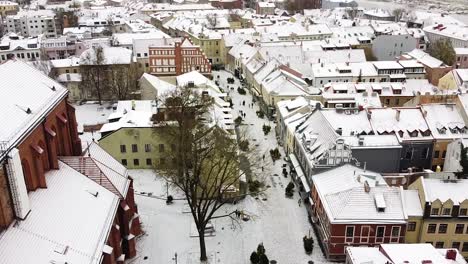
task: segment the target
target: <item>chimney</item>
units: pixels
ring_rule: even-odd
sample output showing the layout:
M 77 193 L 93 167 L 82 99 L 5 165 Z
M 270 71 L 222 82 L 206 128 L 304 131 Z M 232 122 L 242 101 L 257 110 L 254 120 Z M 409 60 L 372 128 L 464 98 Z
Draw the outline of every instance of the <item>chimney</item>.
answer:
M 335 130 L 337 134 L 341 136 L 342 134 L 342 128 L 340 127 Z
M 369 193 L 370 191 L 370 187 L 367 181 L 367 179 L 364 183 L 364 189 L 366 193 Z
M 457 252 L 456 250 L 452 249 L 448 249 L 446 252 L 446 257 L 445 255 L 446 259 L 447 259 L 455 261 L 456 260 Z
M 400 121 L 400 112 L 402 112 L 398 109 L 396 109 L 396 117 L 395 117 L 397 121 Z

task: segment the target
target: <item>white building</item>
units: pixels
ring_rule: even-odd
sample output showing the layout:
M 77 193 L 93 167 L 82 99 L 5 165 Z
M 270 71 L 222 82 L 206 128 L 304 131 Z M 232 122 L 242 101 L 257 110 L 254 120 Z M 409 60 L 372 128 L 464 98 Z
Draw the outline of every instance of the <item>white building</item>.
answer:
M 4 62 L 9 59 L 14 58 L 26 61 L 32 61 L 39 60 L 40 54 L 40 40 L 37 38 L 26 38 L 20 37 L 13 33 L 2 37 L 0 44 L 0 63 Z
M 52 37 L 52 38 L 57 36 L 56 28 L 55 13 L 51 10 L 28 10 L 19 12 L 15 15 L 7 16 L 6 21 L 6 32 L 14 32 L 21 36 L 28 37 L 34 37 L 43 34 L 47 37 Z
M 441 39 L 446 39 L 450 40 L 454 48 L 468 48 L 468 27 L 460 25 L 452 24 L 436 24 L 434 25 L 428 26 L 423 29 L 428 39 L 431 43 L 435 42 Z

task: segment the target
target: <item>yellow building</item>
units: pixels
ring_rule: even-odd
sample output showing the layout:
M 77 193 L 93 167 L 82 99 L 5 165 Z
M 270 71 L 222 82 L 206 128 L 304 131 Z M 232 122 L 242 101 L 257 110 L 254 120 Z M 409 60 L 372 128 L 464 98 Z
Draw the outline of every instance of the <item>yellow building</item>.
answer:
M 467 88 L 468 86 L 468 69 L 454 69 L 447 73 L 442 77 L 439 80 L 438 87 L 443 90 L 457 90 L 461 87 Z
M 17 13 L 19 9 L 18 5 L 19 4 L 14 2 L 8 1 L 0 1 L 0 14 L 3 18 L 4 17 L 8 15 L 13 15 Z
M 207 35 L 201 34 L 197 36 L 195 35 L 190 35 L 190 38 L 193 44 L 200 46 L 204 53 L 212 64 L 213 65 L 217 65 L 224 64 L 224 59 L 222 55 L 221 48 L 221 41 L 222 37 L 220 33 L 215 32 L 211 32 Z
M 417 190 L 423 210 L 423 215 L 419 233 L 419 243 L 431 243 L 437 248 L 457 248 L 465 258 L 468 257 L 468 180 L 464 179 L 456 180 L 453 175 L 450 179 L 433 179 L 420 177 L 408 187 L 411 190 Z
M 405 243 L 419 243 L 419 239 L 423 220 L 423 211 L 422 209 L 418 191 L 416 190 L 403 190 L 402 192 L 403 200 L 405 204 L 405 211 L 408 217 L 407 226 L 405 237 Z

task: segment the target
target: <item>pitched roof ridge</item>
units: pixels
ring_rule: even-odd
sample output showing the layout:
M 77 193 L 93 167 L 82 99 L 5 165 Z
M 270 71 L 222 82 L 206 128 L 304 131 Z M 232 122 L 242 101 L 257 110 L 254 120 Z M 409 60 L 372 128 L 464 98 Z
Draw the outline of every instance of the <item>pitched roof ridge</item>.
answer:
M 101 169 L 97 164 L 97 160 L 91 157 L 89 157 L 93 162 L 96 167 L 100 172 L 100 175 L 103 175 L 112 186 L 119 195 L 119 198 L 124 198 L 124 193 L 123 195 L 120 191 L 108 177 Z M 100 184 L 98 185 L 100 185 L 107 189 L 107 188 Z M 113 192 L 115 191 L 109 190 Z M 103 163 L 98 162 L 101 164 Z M 117 174 L 121 175 L 118 173 L 117 173 Z

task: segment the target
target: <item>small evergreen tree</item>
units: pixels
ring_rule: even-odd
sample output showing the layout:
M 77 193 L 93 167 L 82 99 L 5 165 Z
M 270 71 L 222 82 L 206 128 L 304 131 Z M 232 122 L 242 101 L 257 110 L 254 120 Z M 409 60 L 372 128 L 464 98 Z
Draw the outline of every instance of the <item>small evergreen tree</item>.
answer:
M 267 256 L 264 254 L 262 255 L 260 255 L 260 259 L 259 264 L 269 264 L 269 260 Z
M 265 253 L 265 249 L 263 245 L 263 243 L 260 243 L 257 248 L 257 254 L 260 255 L 264 255 Z
M 263 125 L 263 129 L 264 135 L 268 135 L 271 130 L 271 126 L 265 125 Z
M 252 264 L 258 264 L 260 260 L 259 256 L 257 252 L 253 251 L 250 256 L 250 260 Z
M 294 187 L 295 187 L 293 183 L 291 182 L 290 181 L 285 190 L 285 195 L 289 197 L 292 197 L 293 195 Z
M 456 55 L 455 51 L 450 40 L 446 39 L 440 39 L 430 44 L 429 49 L 429 54 L 434 57 L 442 61 L 446 64 L 450 66 L 454 64 L 455 63 Z
M 242 117 L 238 116 L 234 121 L 236 126 L 239 126 L 242 122 L 243 121 Z
M 465 148 L 463 144 L 461 144 L 461 152 L 460 161 L 459 161 L 462 168 L 461 175 L 464 176 L 467 174 L 468 174 L 468 158 L 467 156 L 468 152 L 468 148 Z

